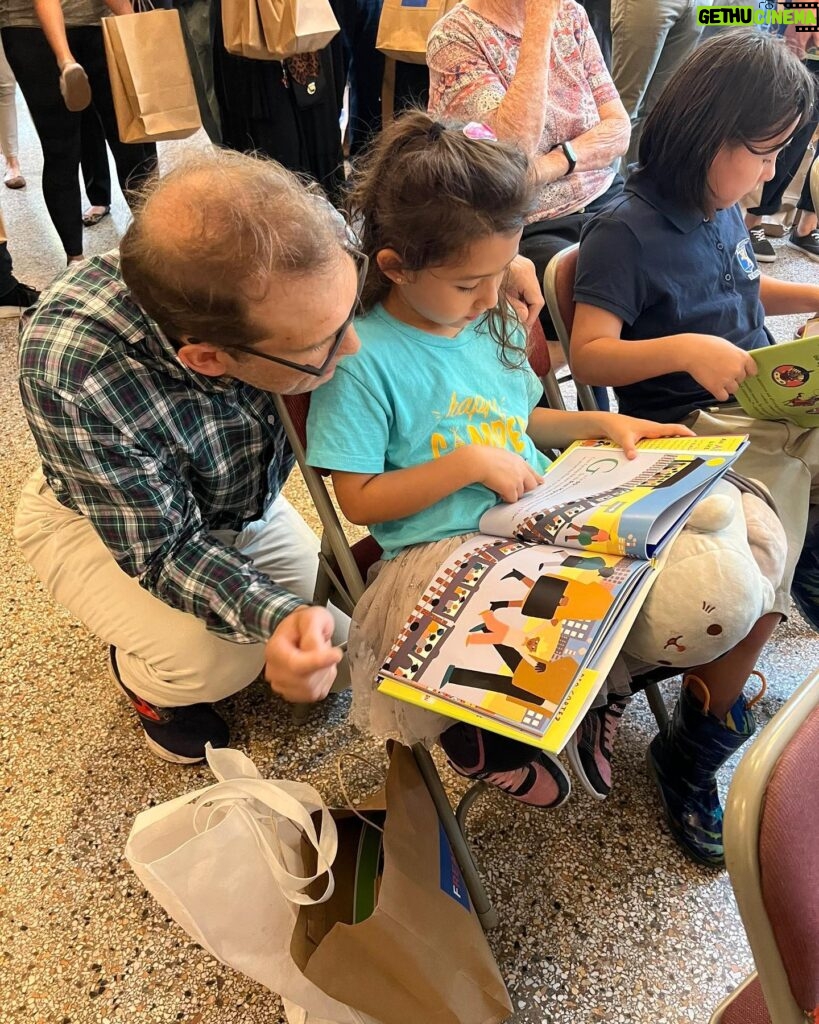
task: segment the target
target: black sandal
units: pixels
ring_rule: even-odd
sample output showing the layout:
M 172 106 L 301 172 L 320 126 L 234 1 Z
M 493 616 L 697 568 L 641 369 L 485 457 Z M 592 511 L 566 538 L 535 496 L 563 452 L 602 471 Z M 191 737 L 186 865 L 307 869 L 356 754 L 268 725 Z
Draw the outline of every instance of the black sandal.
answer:
M 97 207 L 98 212 L 92 213 L 87 211 L 82 217 L 82 222 L 84 226 L 89 227 L 96 225 L 105 217 L 109 215 L 110 211 L 110 206 L 106 206 L 102 207 Z

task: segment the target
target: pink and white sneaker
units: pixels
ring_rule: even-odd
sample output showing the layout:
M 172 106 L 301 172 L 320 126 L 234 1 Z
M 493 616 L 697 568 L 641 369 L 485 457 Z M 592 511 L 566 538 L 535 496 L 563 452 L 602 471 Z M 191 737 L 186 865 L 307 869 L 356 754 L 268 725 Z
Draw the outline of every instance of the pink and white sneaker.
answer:
M 596 800 L 604 800 L 610 793 L 612 782 L 612 759 L 615 736 L 625 709 L 630 700 L 630 697 L 615 697 L 605 706 L 590 709 L 569 741 L 567 752 L 571 764 L 583 788 Z
M 562 805 L 569 798 L 571 790 L 570 778 L 557 758 L 549 754 L 503 738 L 460 723 L 445 732 L 440 738 L 451 768 L 461 776 L 495 786 L 516 800 L 529 806 L 553 810 Z M 514 759 L 518 762 L 516 766 L 508 766 Z M 521 753 L 526 760 L 520 765 Z

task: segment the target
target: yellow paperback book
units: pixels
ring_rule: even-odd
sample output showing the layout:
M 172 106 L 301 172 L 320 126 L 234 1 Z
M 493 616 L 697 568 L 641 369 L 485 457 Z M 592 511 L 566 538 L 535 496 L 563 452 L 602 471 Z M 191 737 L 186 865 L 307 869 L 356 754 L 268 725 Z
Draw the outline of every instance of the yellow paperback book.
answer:
M 629 461 L 614 443 L 604 440 L 575 442 L 547 470 L 543 483 L 515 504 L 499 504 L 482 517 L 481 532 L 458 548 L 438 570 L 394 643 L 378 677 L 379 689 L 388 695 L 556 753 L 563 748 L 602 685 L 622 647 L 673 538 L 681 530 L 693 507 L 719 480 L 748 443 L 744 436 L 667 438 L 639 442 L 637 458 Z

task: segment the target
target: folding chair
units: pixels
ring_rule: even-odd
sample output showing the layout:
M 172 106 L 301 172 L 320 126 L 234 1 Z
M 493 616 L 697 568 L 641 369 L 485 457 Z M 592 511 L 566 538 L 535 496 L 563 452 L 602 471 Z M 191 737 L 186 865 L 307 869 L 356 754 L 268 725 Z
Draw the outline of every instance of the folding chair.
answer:
M 819 1019 L 819 671 L 798 688 L 760 734 L 735 771 L 725 806 L 724 835 L 726 863 L 757 970 L 722 1002 L 711 1017 L 711 1024 L 799 1024 Z
M 321 473 L 307 464 L 305 454 L 306 424 L 309 407 L 309 394 L 275 397 L 278 412 L 322 524 L 317 581 L 313 599 L 318 605 L 330 602 L 351 615 L 363 592 L 368 569 L 380 556 L 381 550 L 375 539 L 368 535 L 350 547 Z M 485 930 L 497 927 L 499 919 L 480 876 L 478 868 L 464 834 L 465 819 L 474 801 L 486 787 L 484 783 L 475 783 L 467 790 L 454 812 L 446 794 L 435 764 L 428 749 L 419 743 L 411 748 L 460 867 L 476 912 Z M 305 718 L 310 705 L 297 705 L 293 713 L 296 720 Z
M 579 244 L 574 244 L 559 252 L 550 260 L 544 273 L 543 287 L 545 300 L 568 364 L 570 367 L 570 340 L 574 317 L 574 284 L 576 275 Z M 579 408 L 588 411 L 596 411 L 598 407 L 592 388 L 588 385 L 575 383 Z

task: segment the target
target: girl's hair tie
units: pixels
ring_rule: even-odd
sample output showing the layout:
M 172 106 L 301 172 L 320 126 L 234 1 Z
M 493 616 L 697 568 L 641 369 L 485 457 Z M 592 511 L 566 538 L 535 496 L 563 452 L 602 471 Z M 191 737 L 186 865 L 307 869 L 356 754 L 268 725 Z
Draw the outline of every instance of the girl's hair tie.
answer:
M 446 127 L 440 122 L 435 121 L 430 124 L 428 131 L 428 137 L 430 142 L 435 142 L 442 137 Z
M 466 137 L 474 141 L 498 141 L 496 135 L 490 127 L 482 123 L 470 122 L 464 126 L 463 133 Z

